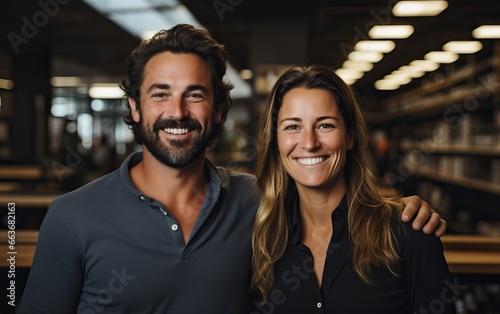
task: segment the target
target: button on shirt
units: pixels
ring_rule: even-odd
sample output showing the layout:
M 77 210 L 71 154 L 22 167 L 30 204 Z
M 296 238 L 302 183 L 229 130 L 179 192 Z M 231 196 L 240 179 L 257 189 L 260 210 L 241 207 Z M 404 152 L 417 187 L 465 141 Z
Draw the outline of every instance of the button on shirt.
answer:
M 452 292 L 447 265 L 444 258 L 440 240 L 432 235 L 426 235 L 422 232 L 412 230 L 411 223 L 402 223 L 397 216 L 393 220 L 393 229 L 397 239 L 398 251 L 401 260 L 395 269 L 400 276 L 394 275 L 384 268 L 375 268 L 371 275 L 373 284 L 368 284 L 361 280 L 353 269 L 350 252 L 351 244 L 349 240 L 347 221 L 347 203 L 345 197 L 332 214 L 333 235 L 328 248 L 321 288 L 319 287 L 313 268 L 313 257 L 311 251 L 300 240 L 301 231 L 298 204 L 292 207 L 290 237 L 284 254 L 275 267 L 275 283 L 268 302 L 262 306 L 253 301 L 253 314 L 325 313 L 331 314 L 338 313 L 419 313 L 419 309 L 431 313 L 437 302 L 443 313 L 455 313 L 452 297 Z

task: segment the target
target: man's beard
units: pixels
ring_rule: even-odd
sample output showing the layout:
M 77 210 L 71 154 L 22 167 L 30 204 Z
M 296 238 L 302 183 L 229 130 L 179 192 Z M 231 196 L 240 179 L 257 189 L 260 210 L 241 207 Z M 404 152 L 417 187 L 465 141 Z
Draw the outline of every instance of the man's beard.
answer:
M 207 146 L 207 140 L 203 138 L 201 123 L 195 119 L 184 119 L 180 121 L 171 119 L 158 120 L 153 125 L 152 131 L 143 124 L 141 115 L 140 130 L 143 143 L 151 154 L 159 161 L 165 165 L 172 168 L 181 168 L 197 160 L 204 152 Z M 168 140 L 168 146 L 160 139 L 160 132 L 167 128 L 187 128 L 191 132 L 195 132 L 194 138 L 183 140 Z

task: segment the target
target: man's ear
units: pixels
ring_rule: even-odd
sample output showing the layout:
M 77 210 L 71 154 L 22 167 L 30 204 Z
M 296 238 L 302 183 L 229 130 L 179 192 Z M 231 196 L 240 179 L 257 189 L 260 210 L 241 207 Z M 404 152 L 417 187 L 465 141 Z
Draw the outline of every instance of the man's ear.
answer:
M 128 104 L 130 108 L 132 117 L 134 121 L 138 123 L 140 120 L 140 113 L 137 107 L 137 104 L 134 99 L 133 99 L 129 97 L 127 100 L 128 100 Z
M 218 111 L 216 108 L 214 116 L 214 125 L 220 124 L 222 120 L 222 114 L 220 108 Z

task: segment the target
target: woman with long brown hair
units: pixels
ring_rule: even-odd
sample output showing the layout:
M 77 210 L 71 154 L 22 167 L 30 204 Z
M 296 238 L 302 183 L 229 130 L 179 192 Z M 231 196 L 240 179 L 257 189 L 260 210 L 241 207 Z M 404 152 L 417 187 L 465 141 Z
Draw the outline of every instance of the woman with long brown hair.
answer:
M 449 273 L 439 238 L 411 229 L 411 222 L 403 223 L 399 218 L 402 206 L 399 197 L 381 197 L 375 179 L 368 166 L 369 136 L 364 118 L 350 87 L 329 69 L 321 66 L 305 67 L 292 68 L 278 79 L 263 109 L 260 121 L 257 170 L 257 184 L 262 194 L 253 233 L 253 288 L 258 296 L 253 302 L 254 313 L 411 313 L 423 310 L 437 310 L 441 313 L 454 313 L 453 294 L 448 287 Z

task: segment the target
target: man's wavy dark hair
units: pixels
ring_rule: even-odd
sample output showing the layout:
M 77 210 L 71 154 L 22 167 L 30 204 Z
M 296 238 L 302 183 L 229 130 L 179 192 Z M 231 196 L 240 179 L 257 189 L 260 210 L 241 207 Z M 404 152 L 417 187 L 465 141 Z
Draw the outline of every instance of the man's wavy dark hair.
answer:
M 224 77 L 227 67 L 227 54 L 224 46 L 216 42 L 207 31 L 187 24 L 180 24 L 168 30 L 162 30 L 155 34 L 151 39 L 144 41 L 132 52 L 128 58 L 128 80 L 123 80 L 120 86 L 125 93 L 127 100 L 130 98 L 134 100 L 139 111 L 140 107 L 140 88 L 142 84 L 144 75 L 144 69 L 148 61 L 154 56 L 163 52 L 170 52 L 175 54 L 188 53 L 197 55 L 207 62 L 210 69 L 214 91 L 214 107 L 221 112 L 221 122 L 215 126 L 211 137 L 207 145 L 209 147 L 221 132 L 229 110 L 232 105 L 232 100 L 230 96 L 230 91 L 233 87 L 231 83 L 224 81 Z M 143 142 L 140 130 L 140 125 L 133 120 L 130 104 L 128 104 L 123 115 L 123 120 L 131 129 L 135 137 L 136 142 L 141 145 Z

